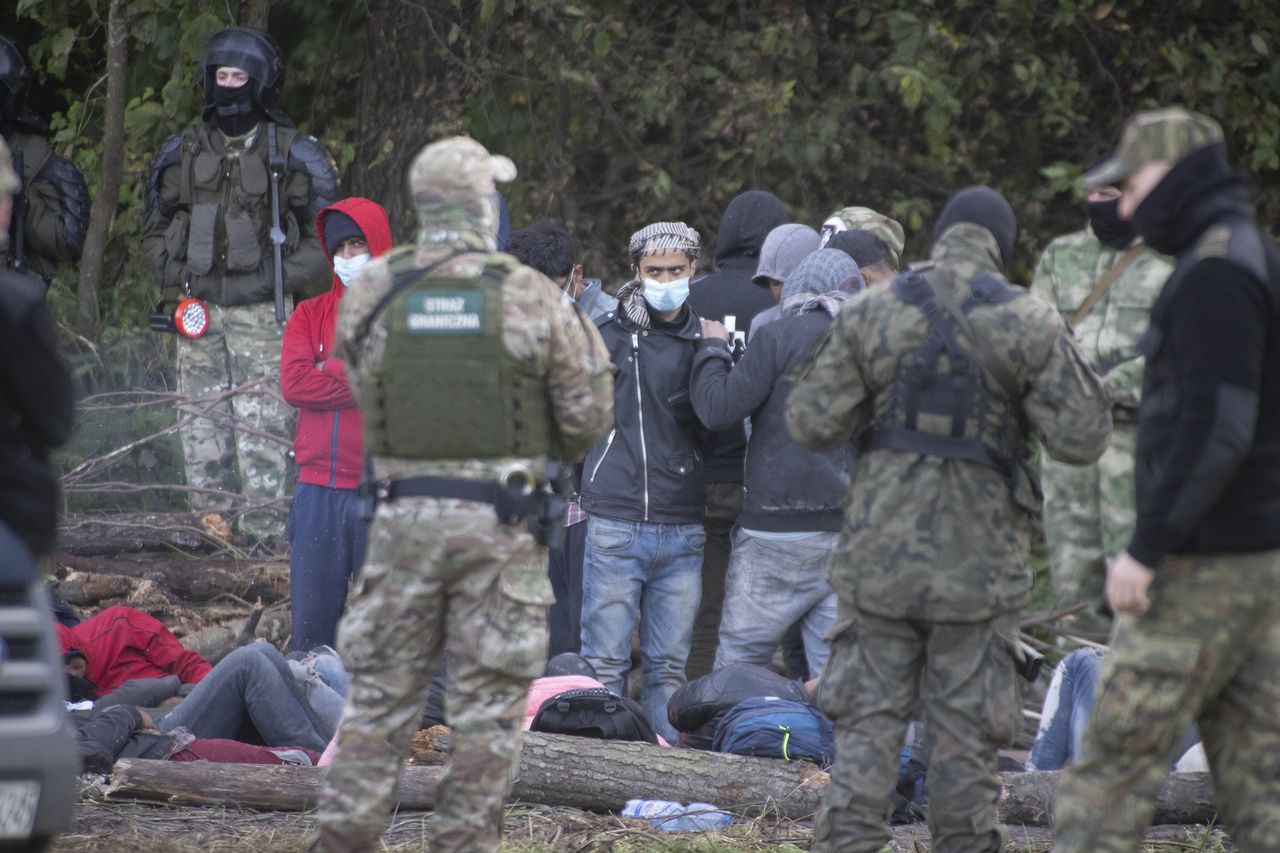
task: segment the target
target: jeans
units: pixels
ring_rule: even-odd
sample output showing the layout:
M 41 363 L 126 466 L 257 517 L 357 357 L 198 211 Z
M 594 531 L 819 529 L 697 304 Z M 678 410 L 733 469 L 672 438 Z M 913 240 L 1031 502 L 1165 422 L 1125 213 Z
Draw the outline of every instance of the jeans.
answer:
M 709 483 L 706 488 L 706 505 L 703 525 L 706 535 L 702 566 L 702 592 L 698 611 L 695 618 L 692 643 L 686 670 L 689 679 L 694 679 L 710 673 L 714 667 L 725 595 L 727 569 L 730 563 L 732 536 L 743 501 L 743 484 L 739 483 Z
M 1078 760 L 1084 733 L 1093 705 L 1095 692 L 1104 658 L 1103 650 L 1078 649 L 1065 657 L 1056 667 L 1043 705 L 1041 721 L 1026 764 L 1026 770 L 1058 770 Z
M 296 651 L 308 651 L 318 646 L 334 646 L 337 625 L 347 599 L 349 582 L 358 574 L 367 546 L 368 524 L 360 518 L 360 501 L 354 489 L 338 489 L 299 482 L 291 507 L 288 524 L 290 547 L 290 568 L 291 648 Z
M 639 640 L 643 669 L 641 703 L 658 733 L 673 743 L 678 735 L 667 719 L 667 700 L 686 681 L 685 668 L 691 644 L 693 622 L 700 601 L 702 558 L 705 536 L 703 525 L 632 522 L 593 516 L 589 517 L 584 566 L 582 633 L 582 654 L 594 668 L 601 682 L 610 690 L 624 693 L 623 676 L 629 668 L 632 632 L 639 612 L 640 620 Z
M 1083 738 L 1091 715 L 1105 657 L 1102 649 L 1079 649 L 1067 655 L 1056 667 L 1044 702 L 1040 724 L 1025 766 L 1026 770 L 1059 770 L 1080 760 Z M 1174 754 L 1175 760 L 1199 741 L 1198 731 L 1191 725 L 1179 738 Z
M 331 737 L 341 713 L 343 696 L 322 679 L 317 669 L 315 679 L 298 680 L 291 668 L 292 663 L 268 643 L 254 643 L 234 650 L 223 659 L 158 726 L 166 733 L 182 726 L 197 737 L 241 740 L 253 729 L 267 746 L 298 746 L 322 752 Z M 342 666 L 336 656 L 323 655 L 330 660 L 321 665 L 339 687 L 346 683 L 331 668 Z
M 827 579 L 827 563 L 840 535 L 834 532 L 817 532 L 799 539 L 769 539 L 738 529 L 735 533 L 727 580 L 716 668 L 736 663 L 769 665 L 787 630 L 795 623 L 800 622 L 809 674 L 822 673 L 830 653 L 826 635 L 836 621 L 836 594 Z
M 583 601 L 583 565 L 587 523 L 583 521 L 568 527 L 565 531 L 563 546 L 549 550 L 549 576 L 556 601 L 548 611 L 549 630 L 548 659 L 564 652 L 580 652 L 581 621 Z

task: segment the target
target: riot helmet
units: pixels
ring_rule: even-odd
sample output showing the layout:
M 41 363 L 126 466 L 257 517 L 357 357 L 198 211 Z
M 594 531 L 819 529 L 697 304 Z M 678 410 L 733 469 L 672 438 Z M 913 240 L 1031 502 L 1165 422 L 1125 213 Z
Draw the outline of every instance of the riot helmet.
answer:
M 27 102 L 32 76 L 32 69 L 25 50 L 17 41 L 6 35 L 0 35 L 0 118 L 7 124 L 15 122 L 23 113 Z
M 207 119 L 214 106 L 215 75 L 218 68 L 226 66 L 244 69 L 251 78 L 247 86 L 251 87 L 253 105 L 263 113 L 270 111 L 276 104 L 284 84 L 285 68 L 281 51 L 276 41 L 264 31 L 247 27 L 227 27 L 214 34 L 209 40 L 203 59 L 203 82 L 205 98 L 205 113 Z

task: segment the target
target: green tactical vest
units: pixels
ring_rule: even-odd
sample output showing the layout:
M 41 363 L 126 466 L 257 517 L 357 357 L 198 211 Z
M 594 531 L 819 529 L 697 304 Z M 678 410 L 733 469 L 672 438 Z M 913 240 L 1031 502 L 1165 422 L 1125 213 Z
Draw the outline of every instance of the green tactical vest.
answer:
M 509 255 L 489 253 L 483 273 L 475 278 L 434 275 L 412 266 L 412 251 L 392 256 L 393 289 L 372 313 L 371 321 L 385 309 L 387 340 L 384 357 L 362 385 L 366 448 L 375 455 L 432 460 L 547 456 L 552 446 L 552 419 L 545 381 L 507 353 L 502 340 L 502 283 L 519 264 Z

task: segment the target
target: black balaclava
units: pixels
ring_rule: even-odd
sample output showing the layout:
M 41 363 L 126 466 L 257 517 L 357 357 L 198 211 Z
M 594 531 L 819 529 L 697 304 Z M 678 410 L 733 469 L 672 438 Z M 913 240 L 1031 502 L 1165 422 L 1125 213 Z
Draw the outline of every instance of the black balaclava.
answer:
M 1104 245 L 1114 249 L 1124 249 L 1132 243 L 1137 235 L 1132 221 L 1120 218 L 1118 211 L 1119 197 L 1103 201 L 1091 201 L 1087 203 L 1090 228 Z
M 239 137 L 249 132 L 261 119 L 260 111 L 254 102 L 253 95 L 257 82 L 251 78 L 245 85 L 237 87 L 226 87 L 215 84 L 212 91 L 212 103 L 206 110 L 206 119 L 211 121 L 221 131 L 231 137 Z
M 1017 231 L 1016 217 L 1007 200 L 998 192 L 986 186 L 971 186 L 957 192 L 947 203 L 935 224 L 932 237 L 935 242 L 950 226 L 963 222 L 975 224 L 986 229 L 994 236 L 1000 251 L 1002 267 L 1007 265 L 1012 255 Z

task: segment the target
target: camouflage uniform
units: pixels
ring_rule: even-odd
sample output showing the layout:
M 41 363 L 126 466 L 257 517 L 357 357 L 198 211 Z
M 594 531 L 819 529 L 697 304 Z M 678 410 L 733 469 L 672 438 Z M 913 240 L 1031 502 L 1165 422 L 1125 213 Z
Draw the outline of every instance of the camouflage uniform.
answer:
M 354 675 L 321 805 L 320 834 L 313 849 L 342 852 L 375 849 L 392 805 L 401 762 L 420 717 L 428 683 L 442 652 L 448 652 L 448 712 L 454 735 L 452 762 L 439 787 L 431 839 L 432 850 L 497 850 L 504 801 L 518 756 L 520 722 L 529 681 L 540 673 L 546 656 L 546 609 L 552 600 L 544 550 L 523 527 L 499 524 L 492 506 L 447 498 L 404 498 L 377 506 L 361 580 L 339 631 L 339 645 Z M 609 356 L 593 327 L 545 276 L 520 265 L 502 282 L 502 346 L 514 358 L 537 367 L 550 400 L 556 451 L 564 459 L 579 459 L 612 422 L 612 391 Z M 438 273 L 454 277 L 479 277 L 494 249 L 497 220 L 492 181 L 515 176 L 509 159 L 491 157 L 478 143 L 460 136 L 428 146 L 415 161 L 410 178 L 422 222 L 412 266 L 425 269 L 459 249 L 465 253 L 439 266 Z M 389 334 L 383 313 L 359 339 L 358 328 L 393 283 L 388 259 L 372 260 L 343 299 L 335 345 L 349 365 L 353 389 L 365 409 L 374 390 L 370 377 L 385 353 Z M 542 470 L 542 459 L 429 460 L 373 456 L 374 476 L 393 480 L 428 475 L 494 482 L 511 463 Z
M 210 95 L 212 68 L 229 62 L 214 61 L 227 35 L 272 59 L 275 77 L 250 80 L 259 121 L 243 136 L 231 136 L 218 127 L 206 106 L 206 119 L 166 138 L 149 168 L 142 246 L 165 295 L 172 299 L 190 296 L 204 301 L 211 313 L 209 330 L 200 338 L 178 337 L 178 390 L 193 401 L 183 414 L 198 414 L 180 431 L 188 485 L 202 490 L 190 494 L 193 510 L 229 510 L 239 494 L 252 504 L 274 505 L 239 517 L 238 528 L 253 540 L 283 540 L 294 412 L 279 396 L 278 381 L 283 328 L 275 319 L 270 154 L 272 133 L 281 166 L 279 189 L 283 291 L 287 313 L 293 299 L 318 294 L 331 281 L 331 272 L 316 235 L 316 213 L 340 197 L 336 168 L 320 141 L 299 131 L 272 107 L 284 77 L 277 46 L 260 31 L 232 27 L 214 34 L 205 58 L 206 100 Z M 229 390 L 247 386 L 249 393 L 218 401 Z
M 1050 552 L 1053 586 L 1060 608 L 1087 601 L 1094 612 L 1102 612 L 1106 564 L 1126 545 L 1134 524 L 1133 466 L 1136 441 L 1136 411 L 1140 397 L 1143 362 L 1135 347 L 1146 329 L 1151 307 L 1173 268 L 1168 259 L 1147 248 L 1133 260 L 1074 331 L 1077 344 L 1096 371 L 1105 378 L 1115 404 L 1111 442 L 1100 460 L 1092 466 L 1065 465 L 1042 453 L 1041 472 L 1045 501 L 1044 526 Z M 1103 245 L 1089 228 L 1054 240 L 1041 256 L 1030 291 L 1056 308 L 1069 322 L 1097 284 L 1126 252 Z
M 1134 206 L 1133 221 L 1146 240 L 1177 256 L 1176 268 L 1153 308 L 1150 328 L 1142 343 L 1146 361 L 1135 479 L 1138 509 L 1134 535 L 1124 551 L 1152 573 L 1145 612 L 1121 615 L 1082 746 L 1082 760 L 1062 773 L 1056 807 L 1054 850 L 1066 853 L 1117 853 L 1139 849 L 1179 734 L 1194 721 L 1203 739 L 1219 814 L 1236 850 L 1280 851 L 1280 554 L 1276 519 L 1280 496 L 1273 463 L 1280 441 L 1273 395 L 1280 370 L 1275 354 L 1280 253 L 1258 224 L 1243 181 L 1227 163 L 1222 130 L 1213 119 L 1174 108 L 1139 113 L 1126 122 L 1114 155 L 1087 176 L 1089 182 L 1117 182 L 1150 162 L 1170 162 L 1174 167 Z
M 889 840 L 885 819 L 908 717 L 918 702 L 936 741 L 930 772 L 930 827 L 935 851 L 1003 850 L 995 809 L 999 785 L 993 773 L 995 749 L 1011 741 L 1021 724 L 1020 687 L 1005 644 L 1016 636 L 1017 613 L 1029 597 L 1033 578 L 1027 563 L 1032 513 L 1039 509 L 1034 488 L 1022 464 L 1012 489 L 1007 475 L 978 464 L 899 450 L 863 450 L 855 465 L 841 542 L 831 561 L 831 581 L 840 601 L 831 654 L 816 699 L 836 724 L 838 760 L 815 827 L 815 850 L 874 851 Z M 893 412 L 900 359 L 927 340 L 931 329 L 919 307 L 905 303 L 888 286 L 869 289 L 849 300 L 790 395 L 787 424 L 797 441 L 815 450 L 831 450 Z M 1060 316 L 1038 300 L 1023 296 L 1000 304 L 980 305 L 968 314 L 970 323 L 1026 394 L 1017 403 L 1026 423 L 1016 426 L 1015 448 L 1025 455 L 1029 427 L 1058 458 L 1086 463 L 1102 453 L 1109 430 L 1109 401 L 1101 382 L 1075 347 Z M 962 221 L 944 230 L 932 251 L 933 271 L 926 273 L 936 292 L 945 287 L 961 302 L 975 276 L 999 269 L 1000 250 L 990 230 Z M 984 413 L 980 438 L 986 445 L 996 427 Z

